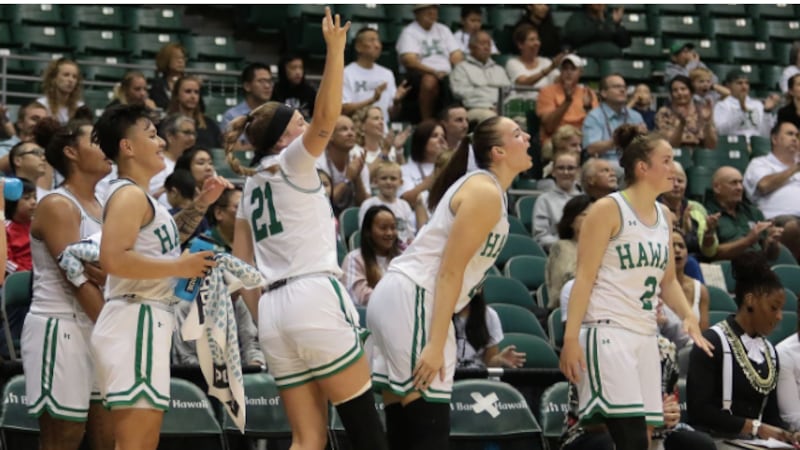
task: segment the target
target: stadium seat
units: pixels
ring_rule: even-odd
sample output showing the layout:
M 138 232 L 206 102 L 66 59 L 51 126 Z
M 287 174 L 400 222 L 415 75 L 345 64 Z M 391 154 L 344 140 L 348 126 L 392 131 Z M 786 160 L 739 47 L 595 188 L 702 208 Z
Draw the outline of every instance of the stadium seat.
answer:
M 30 306 L 32 299 L 32 271 L 18 271 L 7 276 L 2 288 L 2 299 L 0 299 L 0 305 L 2 305 L 2 319 L 6 343 L 8 347 L 8 354 L 13 361 L 21 357 L 19 352 L 20 346 L 19 337 L 13 336 L 12 329 L 12 325 L 9 320 L 12 317 L 24 318 Z
M 537 195 L 527 195 L 519 198 L 515 203 L 515 211 L 516 215 L 530 232 L 532 229 L 532 223 L 533 209 L 536 201 Z
M 766 4 L 753 4 L 749 5 L 749 16 L 755 19 L 781 19 L 792 18 L 796 16 L 795 5 L 789 4 Z
M 290 26 L 289 8 L 281 7 L 277 7 L 267 4 L 256 4 L 245 7 L 240 5 L 236 8 L 237 14 L 236 19 L 238 24 L 252 29 L 259 33 L 271 33 L 282 32 L 286 27 Z
M 716 150 L 700 151 L 695 151 L 695 163 L 699 165 L 705 165 L 702 160 L 711 152 L 715 152 L 720 165 L 726 165 L 736 167 L 740 172 L 744 173 L 749 162 L 749 152 L 747 144 L 747 140 L 745 136 L 729 135 L 727 136 L 719 136 Z
M 600 64 L 600 68 L 601 76 L 606 76 L 615 73 L 621 74 L 627 84 L 631 84 L 650 81 L 652 77 L 652 72 L 650 64 L 648 60 L 626 59 L 615 59 L 613 60 L 603 59 Z
M 719 311 L 709 310 L 709 325 L 712 326 L 726 319 L 726 318 L 733 313 L 729 311 Z
M 125 55 L 130 52 L 125 45 L 122 32 L 115 30 L 75 29 L 70 29 L 67 35 L 68 41 L 76 53 L 114 55 Z
M 500 303 L 504 303 L 516 305 L 530 310 L 534 305 L 533 300 L 529 292 L 520 281 L 500 276 L 486 276 L 483 282 L 483 294 L 485 302 L 489 305 Z
M 704 39 L 700 39 L 693 42 L 695 49 L 702 61 L 709 62 L 721 62 L 723 59 L 717 40 Z M 686 39 L 671 38 L 669 39 L 664 39 L 664 48 L 670 48 L 675 42 L 684 41 Z M 724 78 L 724 74 L 719 76 Z
M 486 276 L 492 276 L 503 277 L 503 275 L 500 271 L 496 266 L 492 265 L 486 270 L 485 275 Z
M 800 39 L 800 22 L 793 17 L 790 17 L 791 20 L 758 20 L 755 24 L 756 34 L 759 40 L 766 41 L 778 40 L 789 41 L 795 41 Z
M 360 229 L 360 225 L 358 221 L 358 217 L 359 207 L 348 207 L 340 213 L 339 220 L 340 233 L 344 242 L 348 242 L 350 235 L 355 231 Z
M 788 337 L 794 334 L 797 330 L 797 325 L 798 321 L 796 312 L 783 311 L 781 320 L 778 324 L 775 329 L 767 338 L 773 345 L 776 345 Z
M 660 16 L 647 13 L 650 21 L 651 32 L 656 36 L 660 35 L 664 38 L 669 36 L 673 36 L 689 38 L 699 38 L 707 36 L 707 32 L 703 27 L 700 17 L 696 16 Z
M 111 102 L 112 92 L 106 89 L 92 90 L 86 89 L 83 93 L 83 99 L 87 107 L 94 112 L 95 117 L 100 117 L 102 114 L 106 106 Z
M 648 14 L 658 16 L 656 15 L 676 16 L 678 15 L 683 16 L 698 15 L 700 12 L 695 4 L 684 4 L 674 3 L 672 4 L 648 4 L 646 8 Z
M 5 6 L 5 12 L 14 24 L 19 24 L 56 25 L 65 25 L 66 21 L 63 16 L 62 11 L 62 6 L 57 4 L 11 4 Z
M 569 384 L 565 380 L 552 385 L 545 390 L 541 397 L 540 410 L 541 424 L 543 437 L 550 442 L 549 448 L 559 448 L 556 444 L 558 442 L 565 430 L 565 418 L 569 409 L 568 396 Z
M 760 78 L 765 89 L 772 91 L 779 91 L 779 82 L 781 78 L 783 70 L 782 66 L 771 64 L 765 64 L 760 66 Z M 751 149 L 754 150 L 752 147 L 754 138 L 762 138 L 767 140 L 769 144 L 769 138 L 765 138 L 761 136 L 755 135 L 750 137 Z M 767 153 L 770 151 L 768 146 Z M 752 156 L 761 156 L 753 154 Z M 773 57 L 773 63 L 774 61 L 774 55 Z
M 623 50 L 625 57 L 629 59 L 660 59 L 665 57 L 663 49 L 662 41 L 660 38 L 645 36 L 636 36 L 631 38 L 632 42 L 631 45 Z
M 592 58 L 583 58 L 585 65 L 584 65 L 581 79 L 590 82 L 595 82 L 600 80 L 601 78 L 600 66 L 596 59 Z
M 720 266 L 725 280 L 726 288 L 729 293 L 735 292 L 736 281 L 732 274 L 732 269 L 730 260 L 720 260 L 715 262 L 713 263 Z
M 20 51 L 19 54 L 40 58 L 35 60 L 22 60 L 21 64 L 27 75 L 41 76 L 46 67 L 50 64 L 52 60 L 62 58 L 62 57 L 69 58 L 71 57 L 70 53 L 38 51 Z
M 443 24 L 454 31 L 460 29 L 460 25 L 461 19 L 460 15 L 461 11 L 461 6 L 448 4 L 440 4 L 438 14 L 438 22 Z M 486 19 L 485 14 L 483 19 Z
M 204 36 L 206 35 L 196 36 L 188 35 L 183 38 L 183 43 L 187 51 L 187 55 L 190 59 L 201 60 L 237 60 L 241 59 L 236 50 L 233 37 L 227 36 Z
M 503 268 L 507 260 L 516 255 L 529 255 L 546 257 L 546 254 L 539 244 L 530 237 L 516 234 L 509 234 L 504 246 L 497 258 L 495 264 L 499 268 Z
M 213 119 L 218 123 L 220 123 L 225 112 L 232 107 L 237 105 L 240 101 L 235 97 L 211 96 L 204 96 L 205 110 L 205 114 Z
M 559 359 L 555 352 L 548 342 L 544 339 L 533 335 L 517 333 L 505 333 L 504 339 L 499 343 L 499 348 L 504 348 L 510 345 L 515 345 L 516 351 L 526 353 L 526 361 L 523 367 L 528 368 L 553 369 L 558 369 L 559 365 Z
M 701 15 L 713 17 L 748 17 L 748 12 L 745 4 L 706 4 L 697 6 Z
M 573 11 L 552 11 L 551 14 L 553 23 L 556 27 L 563 28 L 571 15 L 573 14 Z
M 225 446 L 220 425 L 207 397 L 194 383 L 178 378 L 171 378 L 170 383 L 170 402 L 168 411 L 164 415 L 160 435 L 160 445 L 167 445 L 179 442 L 183 448 L 204 449 L 216 449 L 223 450 Z
M 247 401 L 246 410 L 246 419 L 244 437 L 248 439 L 264 438 L 271 439 L 291 439 L 291 427 L 285 412 L 273 376 L 266 373 L 244 374 L 244 388 Z M 222 417 L 222 427 L 226 440 L 230 444 L 237 439 L 241 439 L 242 435 L 226 412 Z M 228 448 L 235 448 L 229 444 Z M 267 448 L 273 448 L 269 444 Z
M 503 333 L 519 333 L 533 335 L 546 340 L 549 338 L 535 315 L 528 309 L 512 304 L 495 303 L 489 306 L 498 314 L 501 324 Z
M 336 239 L 337 251 L 337 257 L 338 265 L 341 266 L 347 253 L 347 249 L 345 245 L 341 239 Z M 215 167 L 216 169 L 216 165 L 215 163 Z
M 673 148 L 673 157 L 675 161 L 680 163 L 685 171 L 692 167 L 694 163 L 692 159 L 693 149 L 691 148 L 684 149 L 680 148 Z
M 710 35 L 716 38 L 723 37 L 746 40 L 755 38 L 755 28 L 750 18 L 739 17 L 741 18 L 712 18 L 708 20 L 709 30 Z
M 11 26 L 7 23 L 0 23 L 0 48 L 7 49 L 11 47 L 17 47 L 21 46 L 21 43 L 15 42 L 12 36 Z
M 628 12 L 628 7 L 632 5 L 626 5 L 626 11 L 623 17 L 622 24 L 629 32 L 633 36 L 651 36 L 651 30 L 649 26 L 646 14 L 635 12 Z
M 182 22 L 183 15 L 180 10 L 172 8 L 155 8 L 139 7 L 132 10 L 129 15 L 129 24 L 131 29 L 135 31 L 156 31 L 177 32 L 181 33 L 187 31 Z
M 394 21 L 400 23 L 407 23 L 415 20 L 413 9 L 414 4 L 385 4 L 384 6 L 387 16 L 391 18 Z
M 180 36 L 176 33 L 154 33 L 132 32 L 127 32 L 125 35 L 125 43 L 132 56 L 139 57 L 154 57 L 160 50 L 163 46 L 171 42 L 180 42 Z M 151 61 L 149 65 L 154 66 L 154 61 Z
M 777 64 L 783 66 L 789 65 L 791 57 L 793 42 L 777 41 L 772 42 L 773 51 L 773 55 Z
M 535 292 L 541 285 L 545 283 L 545 267 L 547 259 L 540 256 L 524 255 L 518 255 L 509 259 L 504 267 L 504 275 L 509 278 L 513 278 L 522 282 L 530 292 Z
M 535 298 L 537 304 L 542 308 L 546 308 L 549 301 L 549 297 L 547 285 L 548 284 L 544 283 L 537 288 Z
M 798 296 L 793 293 L 790 289 L 784 287 L 785 293 L 785 301 L 783 309 L 784 312 L 788 311 L 791 312 L 797 312 L 798 302 Z
M 708 66 L 711 71 L 723 79 L 731 70 L 740 70 L 749 76 L 751 87 L 761 85 L 761 81 L 758 77 L 758 67 L 750 64 L 731 64 L 709 63 Z
M 66 34 L 63 28 L 58 26 L 42 25 L 20 25 L 14 24 L 11 29 L 13 38 L 15 43 L 21 44 L 22 48 L 35 50 L 58 51 L 65 51 L 71 48 L 67 42 Z
M 124 57 L 112 56 L 80 56 L 77 61 L 84 78 L 88 80 L 110 81 L 119 82 L 124 76 L 128 69 L 116 65 L 127 61 Z M 99 63 L 111 65 L 95 65 Z
M 561 309 L 556 307 L 548 316 L 548 334 L 551 346 L 555 349 L 559 351 L 563 345 L 564 329 L 564 325 L 561 318 Z
M 773 62 L 773 51 L 770 43 L 762 41 L 736 41 L 720 40 L 719 45 L 720 51 L 727 62 L 734 63 L 745 63 L 749 62 L 766 64 Z
M 353 21 L 358 20 L 370 22 L 387 22 L 389 17 L 386 12 L 383 4 L 340 4 L 335 6 L 335 10 L 334 13 L 339 13 L 343 20 L 348 20 Z M 324 15 L 324 8 L 320 10 Z M 440 12 L 440 19 L 441 17 L 441 10 Z
M 798 263 L 791 251 L 783 244 L 779 244 L 779 249 L 780 249 L 778 257 L 771 263 L 774 265 L 780 264 L 783 265 L 793 265 L 797 267 Z
M 707 190 L 711 188 L 711 181 L 714 170 L 703 166 L 695 165 L 687 170 L 687 179 L 688 183 L 687 190 L 687 196 L 691 198 L 702 202 Z
M 86 27 L 90 28 L 113 29 L 119 30 L 128 28 L 128 24 L 126 20 L 128 14 L 130 14 L 129 7 L 125 6 L 109 4 L 104 6 L 96 5 L 83 5 L 65 6 L 64 15 L 68 23 L 74 28 L 82 28 Z
M 0 435 L 3 449 L 15 449 L 38 448 L 39 427 L 37 418 L 28 414 L 28 410 L 25 401 L 25 375 L 15 375 L 3 386 L 2 399 L 2 411 L 0 415 Z
M 735 312 L 738 308 L 735 302 L 727 292 L 717 287 L 708 285 L 707 288 L 709 292 L 709 310 Z
M 756 157 L 768 155 L 771 151 L 771 141 L 769 137 L 755 136 L 751 136 L 750 140 L 751 148 L 751 159 Z M 780 73 L 781 70 L 782 72 L 782 68 L 776 67 Z
M 288 45 L 300 51 L 308 53 L 311 57 L 320 58 L 325 56 L 326 49 L 322 33 L 321 23 L 314 19 L 312 20 L 304 17 L 297 26 L 287 30 L 286 37 Z
M 537 448 L 541 446 L 541 428 L 529 408 L 525 397 L 514 387 L 501 381 L 481 379 L 467 379 L 454 382 L 451 401 L 450 426 L 450 448 L 457 449 L 522 448 Z
M 348 249 L 351 251 L 360 248 L 361 242 L 361 230 L 355 230 L 350 236 L 348 240 Z
M 507 218 L 509 223 L 509 233 L 522 235 L 526 236 L 530 236 L 530 233 L 520 219 L 514 216 L 509 215 Z
M 492 8 L 488 14 L 488 19 L 486 22 L 489 26 L 496 30 L 502 29 L 508 27 L 513 27 L 519 20 L 523 13 L 523 12 L 519 7 L 509 5 L 508 7 Z
M 772 269 L 778 277 L 784 287 L 789 289 L 797 295 L 800 295 L 800 266 L 792 265 L 779 264 L 772 266 Z

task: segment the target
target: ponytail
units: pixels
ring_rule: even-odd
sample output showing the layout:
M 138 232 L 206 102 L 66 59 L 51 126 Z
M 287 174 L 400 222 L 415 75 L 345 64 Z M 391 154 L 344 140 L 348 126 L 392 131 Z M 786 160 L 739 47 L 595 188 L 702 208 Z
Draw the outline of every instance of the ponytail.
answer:
M 234 149 L 240 137 L 245 131 L 246 126 L 252 121 L 252 115 L 248 114 L 236 118 L 229 123 L 228 130 L 224 135 L 224 142 L 226 159 L 229 165 L 234 172 L 240 175 L 251 176 L 257 172 L 253 169 L 242 166 L 241 162 L 234 154 Z
M 282 123 L 283 127 L 279 130 L 274 130 L 270 126 L 278 111 L 284 105 L 278 102 L 270 101 L 252 110 L 246 115 L 238 117 L 229 123 L 228 130 L 224 136 L 224 143 L 227 162 L 235 173 L 246 176 L 253 176 L 258 170 L 243 167 L 238 159 L 233 155 L 234 149 L 240 137 L 244 135 L 254 148 L 254 155 L 251 166 L 256 165 L 261 159 L 274 151 L 275 143 L 283 132 L 288 119 Z
M 466 173 L 469 155 L 470 139 L 466 136 L 460 143 L 458 148 L 453 154 L 449 162 L 439 174 L 435 176 L 433 184 L 429 192 L 428 204 L 429 210 L 433 211 L 439 203 L 447 190 L 452 184 Z

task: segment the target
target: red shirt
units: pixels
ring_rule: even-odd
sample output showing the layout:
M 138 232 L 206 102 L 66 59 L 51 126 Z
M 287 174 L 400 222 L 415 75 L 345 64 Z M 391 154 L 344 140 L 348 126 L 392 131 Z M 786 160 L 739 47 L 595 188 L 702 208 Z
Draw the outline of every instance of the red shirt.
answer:
M 6 227 L 8 255 L 8 260 L 6 270 L 10 273 L 21 271 L 32 270 L 32 261 L 30 241 L 30 232 L 31 222 L 21 223 L 10 221 L 6 221 Z

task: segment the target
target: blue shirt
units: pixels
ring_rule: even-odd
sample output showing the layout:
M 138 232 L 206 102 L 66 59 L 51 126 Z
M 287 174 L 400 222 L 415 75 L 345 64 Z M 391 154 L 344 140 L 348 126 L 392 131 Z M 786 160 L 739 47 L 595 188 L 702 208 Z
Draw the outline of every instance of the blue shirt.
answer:
M 4 156 L 9 153 L 12 148 L 16 145 L 21 142 L 19 138 L 15 135 L 5 140 L 0 141 L 0 157 Z
M 603 102 L 596 108 L 590 111 L 584 120 L 582 128 L 583 136 L 582 148 L 586 148 L 590 145 L 597 142 L 612 139 L 613 131 L 621 125 L 626 123 L 636 125 L 644 123 L 642 116 L 636 111 L 625 106 L 620 113 L 615 112 L 610 106 Z M 618 160 L 616 149 L 612 149 L 599 156 L 604 159 Z
M 227 133 L 230 122 L 239 117 L 249 114 L 251 109 L 245 100 L 239 104 L 227 110 L 223 115 L 222 120 L 219 124 L 223 134 Z M 240 138 L 240 142 L 245 143 L 248 141 L 243 134 Z

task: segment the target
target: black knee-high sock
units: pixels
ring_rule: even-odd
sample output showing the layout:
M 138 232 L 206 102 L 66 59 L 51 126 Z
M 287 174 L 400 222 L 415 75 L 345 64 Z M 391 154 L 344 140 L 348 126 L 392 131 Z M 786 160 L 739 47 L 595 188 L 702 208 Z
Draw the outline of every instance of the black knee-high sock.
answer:
M 390 450 L 407 450 L 409 446 L 408 440 L 409 430 L 406 424 L 404 407 L 399 403 L 395 403 L 390 405 L 385 406 L 384 410 L 386 418 L 386 434 Z
M 405 420 L 409 437 L 409 450 L 447 450 L 449 445 L 450 419 L 450 405 L 446 403 L 439 403 L 429 402 L 421 398 L 410 403 L 405 406 Z
M 335 407 L 341 419 L 354 450 L 389 450 L 383 428 L 375 408 L 374 397 L 370 389 L 357 397 Z
M 622 418 L 606 419 L 606 424 L 610 434 L 615 444 L 616 450 L 648 450 L 647 426 L 644 416 L 638 417 Z

